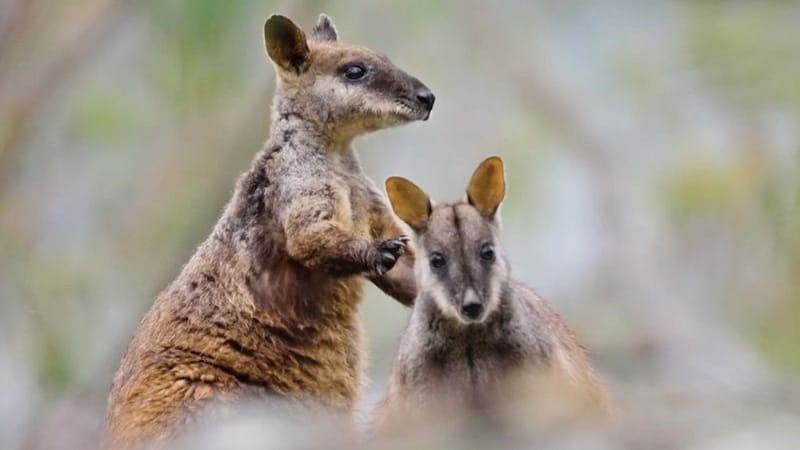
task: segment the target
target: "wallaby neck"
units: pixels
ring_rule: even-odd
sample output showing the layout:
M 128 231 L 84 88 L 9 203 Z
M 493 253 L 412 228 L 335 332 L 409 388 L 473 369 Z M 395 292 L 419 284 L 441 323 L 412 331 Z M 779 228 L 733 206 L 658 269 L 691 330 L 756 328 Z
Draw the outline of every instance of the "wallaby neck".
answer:
M 249 229 L 255 226 L 260 227 L 264 219 L 261 214 L 264 190 L 272 181 L 264 168 L 275 152 L 291 155 L 292 159 L 302 160 L 309 155 L 319 155 L 331 161 L 333 166 L 346 167 L 347 172 L 360 172 L 360 167 L 349 141 L 335 140 L 316 123 L 297 110 L 295 102 L 276 99 L 272 111 L 272 120 L 269 138 L 264 147 L 255 157 L 249 170 L 240 177 L 235 191 L 215 229 L 213 241 L 232 242 L 233 235 L 249 234 Z
M 276 94 L 276 98 L 271 113 L 272 118 L 270 136 L 268 146 L 276 147 L 289 145 L 303 150 L 320 152 L 326 154 L 334 154 L 350 151 L 352 139 L 338 136 L 330 130 L 329 124 L 320 123 L 318 119 L 310 115 L 305 107 L 281 95 Z

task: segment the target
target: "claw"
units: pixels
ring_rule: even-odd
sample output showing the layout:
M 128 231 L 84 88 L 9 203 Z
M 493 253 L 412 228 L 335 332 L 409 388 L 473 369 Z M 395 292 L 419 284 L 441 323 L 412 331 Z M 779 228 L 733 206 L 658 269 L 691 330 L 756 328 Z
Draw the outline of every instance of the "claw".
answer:
M 393 268 L 397 261 L 405 252 L 406 242 L 399 238 L 397 239 L 389 239 L 376 243 L 378 254 L 373 267 L 373 273 L 379 277 L 384 275 L 387 272 Z
M 398 239 L 392 239 L 382 242 L 381 246 L 384 250 L 390 253 L 396 257 L 401 255 L 404 251 L 405 247 L 405 243 Z

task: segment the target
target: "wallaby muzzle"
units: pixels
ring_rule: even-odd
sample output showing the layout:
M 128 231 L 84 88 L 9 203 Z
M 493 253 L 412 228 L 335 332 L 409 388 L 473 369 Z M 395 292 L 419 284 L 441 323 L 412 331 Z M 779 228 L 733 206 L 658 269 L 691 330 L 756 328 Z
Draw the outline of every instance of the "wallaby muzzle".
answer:
M 484 309 L 483 305 L 474 289 L 468 288 L 465 292 L 461 307 L 461 313 L 463 317 L 469 321 L 477 321 L 483 313 Z

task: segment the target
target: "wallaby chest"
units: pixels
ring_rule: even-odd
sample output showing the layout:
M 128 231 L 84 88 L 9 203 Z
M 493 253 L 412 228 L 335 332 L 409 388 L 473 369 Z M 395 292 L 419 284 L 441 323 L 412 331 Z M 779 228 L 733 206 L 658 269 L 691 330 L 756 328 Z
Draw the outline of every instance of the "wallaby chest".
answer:
M 372 237 L 372 221 L 375 216 L 387 212 L 380 193 L 371 180 L 366 177 L 354 155 L 347 154 L 331 161 L 330 169 L 337 179 L 337 184 L 344 193 L 348 203 L 353 232 L 357 237 L 368 238 Z
M 269 178 L 274 179 L 281 201 L 285 203 L 317 201 L 324 199 L 324 203 L 335 204 L 335 209 L 342 212 L 343 224 L 347 225 L 350 233 L 359 238 L 372 238 L 371 228 L 373 217 L 388 214 L 382 195 L 364 173 L 354 154 L 349 150 L 328 154 L 303 155 L 303 149 L 289 146 L 276 155 L 269 165 Z M 297 164 L 297 160 L 303 160 L 307 163 L 303 165 Z

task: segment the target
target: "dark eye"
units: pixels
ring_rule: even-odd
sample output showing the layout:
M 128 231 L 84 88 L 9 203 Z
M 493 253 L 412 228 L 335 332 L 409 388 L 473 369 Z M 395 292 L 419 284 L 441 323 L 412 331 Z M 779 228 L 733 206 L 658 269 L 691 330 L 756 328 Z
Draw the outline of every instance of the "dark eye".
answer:
M 447 262 L 445 257 L 440 253 L 434 252 L 430 255 L 429 259 L 431 267 L 435 269 L 439 269 L 445 266 Z
M 489 262 L 495 261 L 495 253 L 493 245 L 488 243 L 484 243 L 481 247 L 479 255 L 482 260 Z
M 359 80 L 363 78 L 367 73 L 367 69 L 363 65 L 358 63 L 354 63 L 346 66 L 343 73 L 346 79 L 354 81 Z

